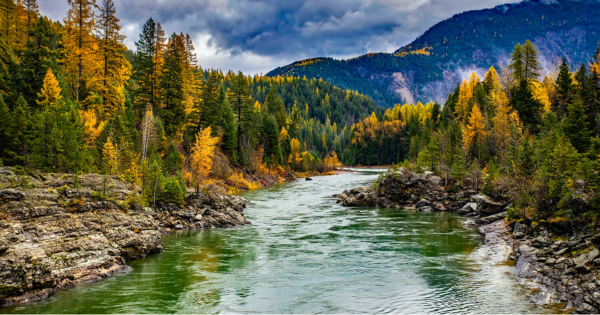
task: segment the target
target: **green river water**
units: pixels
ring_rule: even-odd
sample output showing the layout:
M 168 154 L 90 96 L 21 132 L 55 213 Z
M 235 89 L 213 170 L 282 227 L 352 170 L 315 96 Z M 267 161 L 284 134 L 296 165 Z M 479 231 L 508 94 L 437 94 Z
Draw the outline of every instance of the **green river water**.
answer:
M 378 173 L 373 171 L 361 171 L 334 176 L 317 177 L 312 181 L 300 181 L 243 194 L 250 202 L 244 214 L 254 224 L 237 228 L 182 232 L 163 236 L 165 252 L 132 262 L 131 271 L 111 277 L 99 282 L 56 293 L 48 300 L 24 306 L 0 309 L 0 313 L 537 313 L 549 311 L 537 307 L 529 301 L 526 290 L 518 285 L 509 266 L 493 264 L 477 251 L 484 239 L 476 232 L 462 227 L 463 218 L 451 213 L 432 213 L 410 212 L 396 209 L 346 208 L 336 205 L 333 195 L 351 187 L 372 184 Z

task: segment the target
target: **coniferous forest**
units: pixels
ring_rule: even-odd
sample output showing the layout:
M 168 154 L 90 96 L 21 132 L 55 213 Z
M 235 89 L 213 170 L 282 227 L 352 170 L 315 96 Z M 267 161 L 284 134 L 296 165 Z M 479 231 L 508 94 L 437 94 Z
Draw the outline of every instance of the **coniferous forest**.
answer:
M 116 7 L 112 0 L 85 0 L 69 1 L 70 9 L 63 21 L 52 21 L 39 14 L 36 1 L 15 2 L 8 0 L 3 2 L 0 83 L 0 158 L 3 165 L 53 172 L 118 174 L 128 181 L 146 187 L 145 192 L 156 182 L 165 190 L 174 188 L 183 194 L 185 186 L 193 187 L 210 182 L 229 179 L 245 188 L 256 187 L 243 178 L 248 174 L 283 174 L 290 170 L 298 172 L 329 171 L 337 165 L 338 157 L 351 140 L 350 125 L 374 112 L 383 112 L 371 99 L 355 92 L 342 90 L 322 80 L 305 78 L 252 76 L 218 69 L 203 69 L 195 56 L 192 38 L 185 33 L 167 35 L 159 22 L 149 17 L 136 43 L 136 51 L 130 51 L 124 46 Z

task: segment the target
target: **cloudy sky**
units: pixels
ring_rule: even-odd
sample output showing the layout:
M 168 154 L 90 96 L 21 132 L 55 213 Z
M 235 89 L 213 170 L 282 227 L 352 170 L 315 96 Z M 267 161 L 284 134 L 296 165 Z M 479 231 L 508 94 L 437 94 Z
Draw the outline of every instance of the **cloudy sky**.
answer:
M 183 32 L 192 35 L 200 64 L 205 68 L 219 68 L 225 70 L 240 70 L 248 74 L 263 73 L 298 60 L 315 57 L 329 57 L 345 59 L 371 52 L 392 52 L 409 43 L 436 23 L 463 11 L 488 8 L 507 2 L 518 2 L 514 0 L 297 0 L 114 0 L 128 48 L 134 49 L 144 22 L 151 17 L 162 24 L 167 34 Z M 63 20 L 68 9 L 67 0 L 38 0 L 41 12 L 55 20 Z

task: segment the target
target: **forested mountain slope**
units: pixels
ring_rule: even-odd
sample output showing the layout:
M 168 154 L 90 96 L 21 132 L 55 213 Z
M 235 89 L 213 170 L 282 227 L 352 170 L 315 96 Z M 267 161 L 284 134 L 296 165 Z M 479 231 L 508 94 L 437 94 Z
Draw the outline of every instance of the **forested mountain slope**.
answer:
M 539 48 L 540 62 L 549 75 L 556 70 L 551 66 L 558 64 L 562 57 L 566 57 L 569 64 L 574 67 L 590 59 L 600 40 L 600 2 L 596 0 L 528 0 L 519 3 L 501 5 L 491 9 L 464 12 L 435 25 L 410 44 L 392 53 L 374 53 L 347 60 L 337 60 L 329 58 L 318 58 L 301 61 L 271 71 L 266 75 L 273 76 L 287 74 L 298 76 L 322 78 L 342 88 L 358 91 L 372 97 L 380 104 L 388 107 L 400 102 L 410 103 L 436 101 L 441 102 L 464 79 L 473 71 L 482 76 L 491 65 L 498 69 L 507 64 L 512 50 L 517 43 L 522 43 L 529 39 Z

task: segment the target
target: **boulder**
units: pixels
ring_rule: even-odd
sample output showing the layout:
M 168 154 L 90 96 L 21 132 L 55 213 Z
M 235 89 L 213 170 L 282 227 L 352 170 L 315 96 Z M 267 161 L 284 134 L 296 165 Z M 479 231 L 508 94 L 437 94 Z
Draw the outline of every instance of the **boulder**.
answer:
M 471 196 L 470 201 L 477 204 L 477 211 L 484 215 L 490 215 L 502 212 L 504 209 L 504 205 L 501 203 L 494 200 L 488 196 L 481 194 L 478 194 Z
M 522 238 L 526 235 L 527 231 L 527 227 L 523 224 L 519 223 L 515 223 L 513 233 L 513 237 L 516 238 Z
M 468 215 L 473 213 L 477 211 L 478 208 L 477 203 L 472 202 L 468 202 L 470 203 L 465 204 L 462 208 L 457 211 L 459 214 L 464 215 Z
M 531 243 L 531 246 L 537 248 L 542 248 L 550 246 L 552 243 L 552 242 L 549 238 L 545 237 L 536 237 L 538 238 L 533 239 Z

